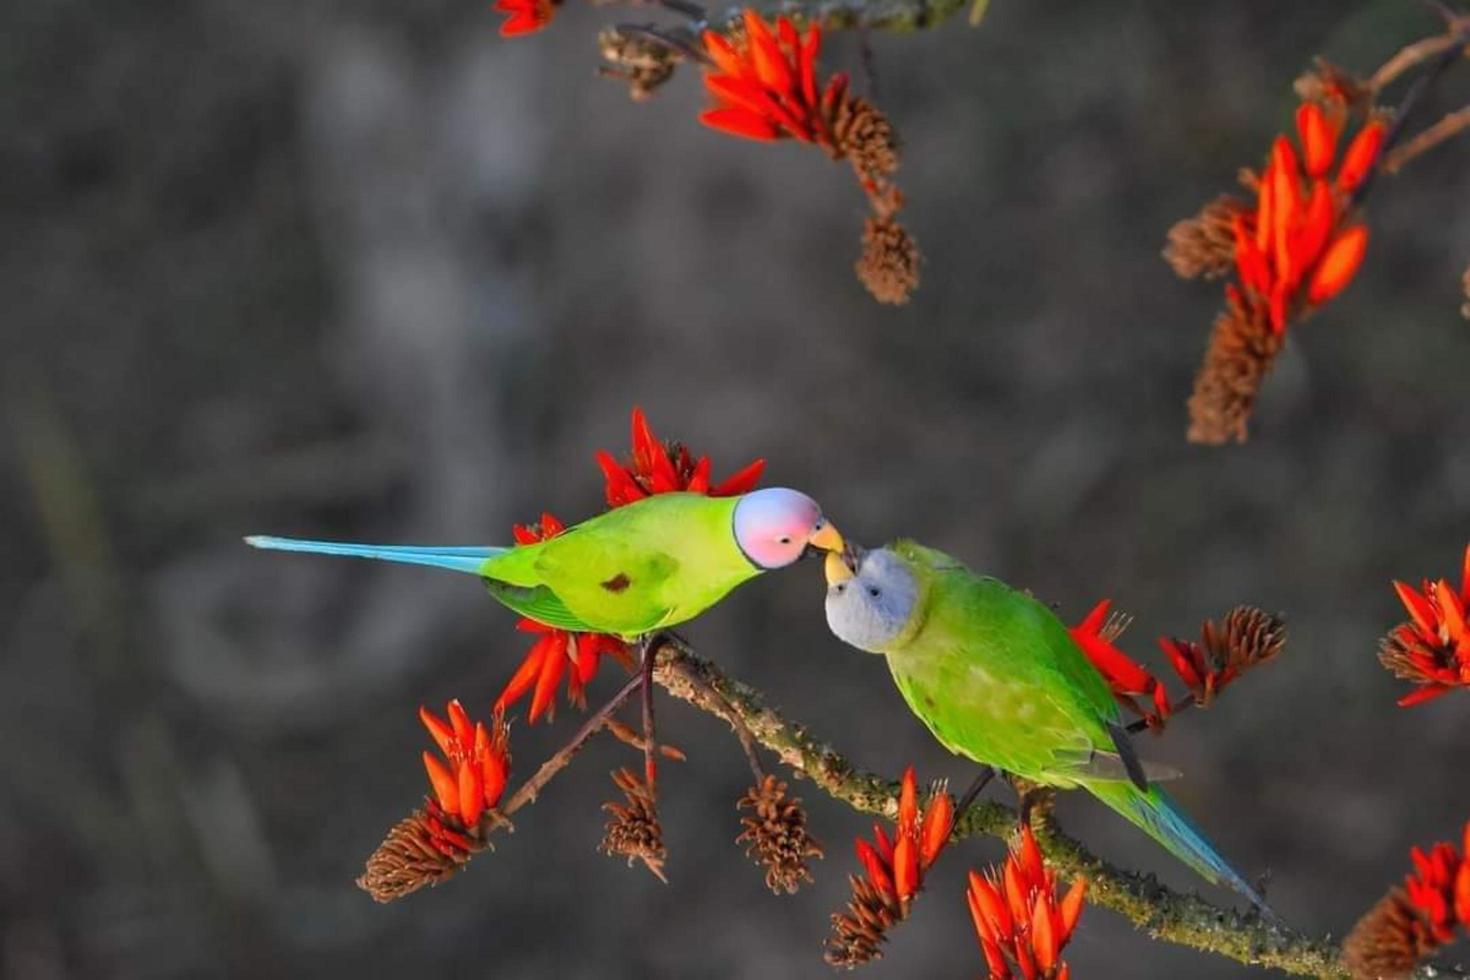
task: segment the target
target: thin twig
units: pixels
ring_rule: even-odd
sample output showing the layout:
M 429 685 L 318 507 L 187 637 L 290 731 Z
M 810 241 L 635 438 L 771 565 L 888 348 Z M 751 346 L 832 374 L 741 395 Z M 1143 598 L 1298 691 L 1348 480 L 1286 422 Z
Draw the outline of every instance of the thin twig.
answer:
M 670 669 L 680 671 L 687 682 L 702 689 L 714 707 L 714 713 L 730 725 L 743 749 L 757 785 L 763 782 L 767 774 L 764 766 L 760 759 L 754 736 L 739 714 L 726 698 L 696 674 L 684 670 L 682 666 L 675 664 Z
M 1456 135 L 1470 128 L 1470 104 L 1449 113 L 1385 156 L 1381 168 L 1386 173 L 1395 174 L 1414 159 Z
M 656 741 L 652 680 L 654 672 L 656 651 L 661 642 L 661 635 L 656 634 L 645 638 L 642 644 L 643 658 L 640 668 L 642 687 L 641 698 L 644 745 L 645 783 L 650 795 L 656 799 L 656 787 L 657 767 L 655 755 Z
M 500 815 L 509 816 L 524 806 L 535 801 L 540 790 L 561 770 L 565 767 L 590 738 L 603 728 L 607 719 L 623 705 L 644 684 L 643 674 L 634 674 L 617 694 L 589 717 L 568 743 L 543 763 L 536 773 L 519 787 L 500 810 Z
M 1192 694 L 1182 697 L 1169 708 L 1169 718 L 1171 719 L 1180 713 L 1198 704 L 1197 700 Z M 1126 726 L 1126 731 L 1130 734 L 1136 734 L 1149 730 L 1156 730 L 1155 726 L 1151 725 L 1149 716 L 1137 720 Z
M 1445 33 L 1421 39 L 1404 47 L 1375 71 L 1368 82 L 1369 92 L 1376 95 L 1406 72 L 1431 59 L 1453 48 L 1467 45 L 1465 38 L 1457 33 Z

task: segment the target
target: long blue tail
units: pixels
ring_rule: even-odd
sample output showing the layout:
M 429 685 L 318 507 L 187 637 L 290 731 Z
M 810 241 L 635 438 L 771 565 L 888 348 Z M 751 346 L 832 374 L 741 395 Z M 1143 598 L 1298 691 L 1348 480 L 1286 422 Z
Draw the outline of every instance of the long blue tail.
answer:
M 478 575 L 487 559 L 508 550 L 502 547 L 451 547 L 387 546 L 295 539 L 266 536 L 250 536 L 245 538 L 246 543 L 256 548 L 362 558 L 393 562 L 425 565 Z
M 1227 885 L 1245 897 L 1269 919 L 1280 921 L 1260 894 L 1220 856 L 1190 819 L 1161 788 L 1152 784 L 1146 793 L 1128 781 L 1088 781 L 1085 786 L 1093 795 L 1140 828 L 1174 855 L 1211 883 Z

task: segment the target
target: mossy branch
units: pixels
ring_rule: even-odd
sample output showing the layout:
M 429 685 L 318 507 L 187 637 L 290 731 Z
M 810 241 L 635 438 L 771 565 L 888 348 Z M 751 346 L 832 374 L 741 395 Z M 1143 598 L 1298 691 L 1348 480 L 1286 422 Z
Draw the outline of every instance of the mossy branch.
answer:
M 1151 876 L 1121 869 L 1098 857 L 1058 827 L 1046 807 L 1035 807 L 1031 819 L 1042 850 L 1065 878 L 1083 874 L 1089 879 L 1089 902 L 1118 913 L 1156 939 L 1220 955 L 1245 964 L 1273 968 L 1298 976 L 1345 978 L 1350 975 L 1340 962 L 1341 948 L 1328 939 L 1316 939 L 1262 919 L 1259 915 L 1217 906 L 1192 893 L 1170 890 Z M 728 718 L 732 711 L 752 737 L 830 796 L 860 811 L 895 818 L 899 783 L 859 769 L 831 747 L 766 704 L 760 692 L 729 677 L 679 639 L 669 637 L 658 648 L 655 681 L 671 694 L 719 717 Z M 955 825 L 952 840 L 981 835 L 1007 839 L 1018 824 L 1015 809 L 985 800 L 971 807 Z M 1423 968 L 1416 977 L 1467 977 L 1469 973 Z

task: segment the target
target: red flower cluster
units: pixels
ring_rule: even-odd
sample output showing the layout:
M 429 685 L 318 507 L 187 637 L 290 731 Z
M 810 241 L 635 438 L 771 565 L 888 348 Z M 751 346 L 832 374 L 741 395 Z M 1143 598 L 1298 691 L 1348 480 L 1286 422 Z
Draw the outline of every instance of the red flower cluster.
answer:
M 547 26 L 553 19 L 556 6 L 561 0 L 496 0 L 493 9 L 497 12 L 509 15 L 501 25 L 499 33 L 503 37 L 510 37 L 537 32 Z
M 705 74 L 704 83 L 717 105 L 701 114 L 701 123 L 740 137 L 766 141 L 790 136 L 806 142 L 831 142 L 827 118 L 846 86 L 846 75 L 834 75 L 819 93 L 815 66 L 821 43 L 821 29 L 813 23 L 802 37 L 786 15 L 776 18 L 776 34 L 759 14 L 748 8 L 744 12 L 744 42 L 732 42 L 716 31 L 704 31 L 705 50 L 716 67 Z
M 1196 705 L 1208 706 L 1221 691 L 1248 670 L 1276 655 L 1285 643 L 1285 631 L 1281 619 L 1243 605 L 1231 611 L 1220 623 L 1205 621 L 1199 642 L 1161 636 L 1157 642 Z M 1111 599 L 1100 601 L 1070 633 L 1089 660 L 1108 682 L 1116 698 L 1144 721 L 1151 729 L 1159 730 L 1177 708 L 1164 684 L 1145 668 L 1127 656 L 1113 642 L 1125 628 L 1127 619 L 1110 615 Z
M 1283 334 L 1290 319 L 1304 308 L 1311 309 L 1339 294 L 1355 277 L 1366 251 L 1369 233 L 1365 225 L 1348 223 L 1354 207 L 1353 195 L 1372 171 L 1387 132 L 1381 119 L 1369 119 L 1338 158 L 1337 145 L 1347 112 L 1343 101 L 1330 97 L 1324 104 L 1305 102 L 1297 111 L 1296 120 L 1301 153 L 1286 135 L 1276 138 L 1268 164 L 1256 180 L 1257 202 L 1254 212 L 1239 211 L 1234 216 L 1235 262 L 1241 291 L 1230 298 L 1249 308 L 1264 309 L 1273 332 Z
M 990 980 L 1011 980 L 1017 973 L 1026 980 L 1068 980 L 1069 968 L 1059 957 L 1075 929 L 1082 911 L 1087 881 L 1079 876 L 1065 895 L 1058 901 L 1054 874 L 1047 868 L 1030 828 L 1024 825 L 1000 872 L 993 869 L 986 875 L 971 871 L 967 896 L 971 915 L 989 971 Z
M 898 819 L 893 838 L 889 836 L 880 824 L 874 824 L 874 844 L 860 838 L 856 839 L 856 852 L 869 880 L 885 898 L 905 907 L 921 888 L 925 874 L 947 842 L 953 825 L 953 805 L 947 793 L 937 793 L 921 813 L 917 800 L 916 770 L 911 765 L 904 773 L 899 803 Z
M 555 715 L 555 694 L 564 674 L 567 678 L 567 695 L 569 702 L 585 708 L 585 686 L 595 676 L 603 655 L 610 655 L 630 670 L 633 665 L 629 647 L 618 637 L 600 633 L 577 633 L 549 626 L 528 618 L 521 618 L 516 628 L 539 636 L 495 702 L 496 711 L 504 711 L 534 689 L 528 718 L 532 724 L 544 715 L 549 722 Z M 544 513 L 538 525 L 514 525 L 513 534 L 517 545 L 533 544 L 556 536 L 564 531 L 565 525 L 550 513 Z
M 1404 888 L 1409 902 L 1418 912 L 1428 930 L 1429 937 L 1437 944 L 1446 944 L 1454 940 L 1457 926 L 1470 930 L 1470 821 L 1466 822 L 1461 850 L 1457 850 L 1453 844 L 1444 842 L 1436 843 L 1427 853 L 1417 846 L 1410 851 L 1415 870 L 1406 877 Z
M 1123 653 L 1113 642 L 1122 632 L 1126 625 L 1126 618 L 1110 617 L 1111 599 L 1104 599 L 1097 603 L 1084 619 L 1070 630 L 1071 636 L 1094 666 L 1108 682 L 1116 697 L 1140 716 L 1150 720 L 1150 724 L 1161 723 L 1171 714 L 1170 696 L 1164 685 L 1146 669 Z M 1140 706 L 1134 698 L 1145 697 L 1152 708 Z
M 428 751 L 423 752 L 423 761 L 438 804 L 445 814 L 458 820 L 466 831 L 475 832 L 485 811 L 497 805 L 505 788 L 509 772 L 508 728 L 498 711 L 488 729 L 483 722 L 472 724 L 458 699 L 448 703 L 448 723 L 424 707 L 420 707 L 420 718 L 447 760 L 447 764 Z
M 708 456 L 695 457 L 688 448 L 677 442 L 662 442 L 655 436 L 642 410 L 636 407 L 632 410 L 631 425 L 632 456 L 627 464 L 621 463 L 607 451 L 598 451 L 596 458 L 605 478 L 605 496 L 609 507 L 616 508 L 656 494 L 679 491 L 703 494 L 716 497 L 741 495 L 755 488 L 764 470 L 766 460 L 758 458 L 719 484 L 711 485 L 711 461 Z
M 1470 546 L 1466 547 L 1461 586 L 1458 592 L 1445 578 L 1433 583 L 1426 579 L 1418 590 L 1398 580 L 1393 584 L 1412 619 L 1397 627 L 1381 642 L 1380 661 L 1398 677 L 1419 685 L 1419 689 L 1398 700 L 1400 706 L 1409 707 L 1437 697 L 1457 687 L 1470 688 L 1470 629 L 1467 625 L 1467 609 L 1470 605 Z

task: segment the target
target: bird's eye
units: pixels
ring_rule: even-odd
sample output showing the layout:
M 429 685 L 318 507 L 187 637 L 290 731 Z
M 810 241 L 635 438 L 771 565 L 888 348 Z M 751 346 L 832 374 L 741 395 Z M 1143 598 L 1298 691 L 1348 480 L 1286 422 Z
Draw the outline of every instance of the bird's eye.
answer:
M 785 545 L 791 543 L 791 538 L 788 536 L 782 536 L 778 539 L 778 543 Z
M 846 583 L 840 583 L 835 586 L 836 591 L 840 594 L 845 592 L 846 587 Z
M 871 597 L 879 597 L 880 593 L 880 589 L 875 587 L 870 587 L 869 592 Z

